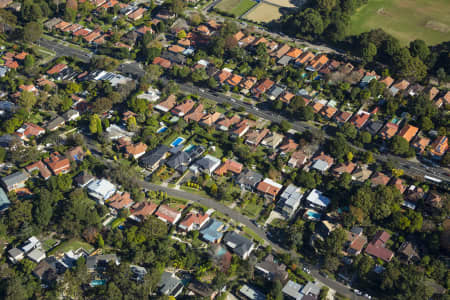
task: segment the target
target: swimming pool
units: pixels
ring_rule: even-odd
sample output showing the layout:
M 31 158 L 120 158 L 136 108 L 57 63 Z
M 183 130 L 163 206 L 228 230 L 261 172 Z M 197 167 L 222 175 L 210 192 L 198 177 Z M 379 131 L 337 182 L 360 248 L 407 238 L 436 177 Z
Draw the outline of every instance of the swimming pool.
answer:
M 391 123 L 396 124 L 398 124 L 400 120 L 396 117 L 394 117 L 391 122 Z
M 315 219 L 320 220 L 321 216 L 322 215 L 312 210 L 308 210 L 306 213 L 307 216 L 311 219 Z
M 91 286 L 93 287 L 97 286 L 101 286 L 105 284 L 106 282 L 106 280 L 92 280 L 90 283 Z
M 162 133 L 166 131 L 167 131 L 168 127 L 164 126 L 162 127 L 161 127 L 155 132 L 158 133 Z
M 196 146 L 192 144 L 189 144 L 184 150 L 184 152 L 189 153 L 196 148 Z
M 181 137 L 177 137 L 170 145 L 172 147 L 176 147 L 182 144 L 183 142 L 184 144 L 185 139 Z

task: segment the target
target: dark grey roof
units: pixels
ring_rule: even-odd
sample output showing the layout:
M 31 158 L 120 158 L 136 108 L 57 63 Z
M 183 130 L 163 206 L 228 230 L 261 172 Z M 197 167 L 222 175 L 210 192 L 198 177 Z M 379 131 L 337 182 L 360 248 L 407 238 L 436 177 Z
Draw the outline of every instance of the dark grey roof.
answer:
M 181 172 L 184 172 L 191 161 L 191 157 L 186 152 L 182 151 L 180 151 L 169 158 L 167 162 L 167 165 L 171 168 Z
M 285 55 L 286 56 L 281 57 L 278 61 L 277 63 L 284 66 L 287 66 L 289 63 L 293 58 L 289 56 Z
M 379 120 L 377 121 L 370 121 L 368 125 L 367 124 L 366 129 L 371 135 L 375 135 L 381 130 L 382 126 L 383 128 L 384 122 Z
M 57 116 L 47 124 L 46 129 L 48 130 L 52 130 L 58 127 L 59 126 L 63 125 L 65 122 L 64 118 L 60 117 L 62 116 Z
M 159 145 L 158 147 L 146 153 L 141 157 L 139 161 L 142 167 L 151 167 L 160 160 L 162 159 L 162 158 L 170 149 L 168 146 L 164 145 Z
M 74 179 L 75 183 L 76 183 L 81 186 L 85 185 L 86 184 L 95 178 L 95 176 L 94 176 L 87 171 L 86 170 L 78 174 Z
M 275 85 L 271 90 L 269 93 L 270 96 L 276 98 L 277 98 L 284 92 L 284 88 L 278 85 Z
M 162 294 L 170 296 L 171 295 L 176 295 L 180 289 L 183 289 L 183 285 L 181 280 L 172 273 L 168 272 L 164 272 L 162 275 L 160 280 L 158 284 L 159 289 Z
M 174 63 L 179 64 L 185 64 L 186 62 L 186 57 L 180 54 L 174 54 L 170 52 L 166 51 L 164 51 L 161 55 L 162 58 L 169 60 Z
M 53 256 L 51 256 L 43 260 L 37 265 L 33 271 L 33 274 L 39 278 L 41 280 L 45 282 L 50 282 L 56 280 L 59 275 L 63 274 L 66 270 L 67 268 L 61 263 Z
M 96 269 L 98 264 L 103 263 L 107 263 L 111 261 L 113 261 L 116 263 L 118 263 L 118 259 L 116 255 L 117 254 L 103 254 L 105 255 L 100 255 L 90 256 L 86 258 L 86 266 L 88 270 L 92 270 Z
M 253 187 L 255 187 L 259 182 L 263 180 L 263 176 L 260 174 L 251 170 L 248 170 L 247 168 L 247 170 L 241 173 L 237 178 L 237 183 L 241 185 L 247 185 Z
M 229 232 L 227 232 L 224 237 L 224 242 L 229 246 L 234 243 L 234 247 L 230 247 L 234 253 L 238 254 L 240 256 L 244 256 L 247 251 L 253 246 L 253 241 L 245 237 L 240 235 L 233 231 Z
M 5 134 L 7 135 L 0 136 L 0 146 L 5 147 L 10 147 L 12 143 L 16 140 L 19 140 L 17 136 L 12 136 L 14 135 Z
M 1 187 L 0 189 L 0 211 L 4 210 L 9 207 L 11 203 L 7 196 L 7 195 Z

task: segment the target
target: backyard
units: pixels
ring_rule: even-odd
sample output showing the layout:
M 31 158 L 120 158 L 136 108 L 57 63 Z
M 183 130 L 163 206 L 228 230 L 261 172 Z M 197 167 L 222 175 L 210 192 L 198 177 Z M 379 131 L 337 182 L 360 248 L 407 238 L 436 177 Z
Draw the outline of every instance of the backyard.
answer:
M 450 8 L 448 0 L 436 0 L 432 1 L 426 0 L 372 0 L 363 6 L 352 16 L 350 34 L 357 34 L 368 31 L 372 29 L 381 28 L 398 39 L 405 45 L 411 41 L 417 39 L 421 39 L 425 41 L 431 46 L 450 39 Z
M 234 17 L 238 17 L 242 15 L 255 5 L 257 3 L 251 0 L 223 0 L 214 7 L 219 11 L 227 13 L 233 15 Z
M 85 242 L 81 241 L 77 239 L 73 239 L 63 242 L 48 253 L 48 256 L 53 255 L 61 254 L 69 251 L 70 250 L 74 251 L 80 248 L 82 248 L 89 253 L 93 252 L 95 250 L 93 246 Z

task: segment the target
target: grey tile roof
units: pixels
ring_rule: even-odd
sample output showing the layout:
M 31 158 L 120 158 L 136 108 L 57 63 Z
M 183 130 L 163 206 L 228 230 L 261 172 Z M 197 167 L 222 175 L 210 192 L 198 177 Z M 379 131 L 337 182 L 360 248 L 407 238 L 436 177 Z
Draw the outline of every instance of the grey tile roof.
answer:
M 250 250 L 253 245 L 253 241 L 245 237 L 240 235 L 233 231 L 229 232 L 227 232 L 224 238 L 224 242 L 231 248 L 232 248 L 232 251 L 242 257 L 244 256 L 246 252 Z
M 22 170 L 17 172 L 16 172 L 7 176 L 3 177 L 2 180 L 6 187 L 10 188 L 19 183 L 28 180 L 29 176 L 30 175 Z

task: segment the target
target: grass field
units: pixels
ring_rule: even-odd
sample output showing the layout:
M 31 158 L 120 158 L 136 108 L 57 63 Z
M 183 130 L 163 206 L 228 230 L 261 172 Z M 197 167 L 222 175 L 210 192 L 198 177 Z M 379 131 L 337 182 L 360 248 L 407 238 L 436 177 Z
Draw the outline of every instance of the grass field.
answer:
M 291 8 L 293 8 L 297 6 L 294 2 L 293 4 L 294 1 L 290 0 L 266 0 L 266 2 L 270 2 L 270 3 L 284 7 Z
M 450 0 L 372 0 L 358 10 L 351 20 L 351 34 L 357 34 L 377 28 L 381 28 L 398 39 L 404 44 L 406 44 L 415 39 L 421 39 L 425 41 L 430 45 L 434 45 L 444 41 L 450 40 Z
M 231 14 L 236 17 L 238 17 L 242 15 L 255 5 L 256 5 L 256 2 L 251 0 L 223 0 L 215 6 L 215 9 L 224 12 Z
M 269 22 L 278 19 L 282 16 L 282 14 L 279 7 L 263 2 L 262 2 L 250 12 L 250 13 L 245 16 L 245 18 L 251 21 L 258 22 Z
M 65 253 L 66 252 L 70 250 L 74 251 L 80 248 L 82 248 L 88 252 L 89 253 L 90 253 L 96 249 L 91 245 L 87 243 L 80 240 L 74 239 L 73 239 L 62 243 L 53 249 L 48 253 L 48 256 Z

